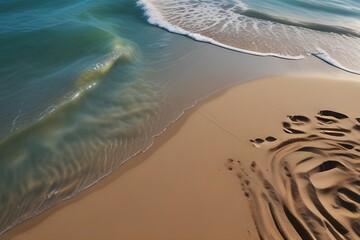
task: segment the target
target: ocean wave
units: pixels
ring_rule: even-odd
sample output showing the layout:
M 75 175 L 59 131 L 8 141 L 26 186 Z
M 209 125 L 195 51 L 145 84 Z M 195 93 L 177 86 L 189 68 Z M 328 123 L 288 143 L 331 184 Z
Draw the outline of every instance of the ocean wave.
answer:
M 316 31 L 345 35 L 349 36 L 360 37 L 360 33 L 358 31 L 348 28 L 342 26 L 338 26 L 334 25 L 334 26 L 313 22 L 305 22 L 286 18 L 277 16 L 252 9 L 239 7 L 234 9 L 234 12 L 252 18 L 266 21 L 270 21 L 274 23 L 284 24 L 285 25 L 299 27 L 309 29 Z
M 235 4 L 229 1 L 198 0 L 194 1 L 182 0 L 178 1 L 170 0 L 166 1 L 154 0 L 139 0 L 138 5 L 143 8 L 150 24 L 156 25 L 172 32 L 188 36 L 196 40 L 209 43 L 240 52 L 263 56 L 273 56 L 288 59 L 301 59 L 309 55 L 313 55 L 326 62 L 351 73 L 360 74 L 359 64 L 360 48 L 360 40 L 358 31 L 337 26 L 332 26 L 321 24 L 295 21 L 254 11 L 239 1 Z
M 92 67 L 82 73 L 76 81 L 76 85 L 79 87 L 79 91 L 83 91 L 87 89 L 91 88 L 96 85 L 103 75 L 105 75 L 112 67 L 116 63 L 121 60 L 125 61 L 129 61 L 134 57 L 135 53 L 133 48 L 127 44 L 120 40 L 117 39 L 113 41 L 112 52 L 105 56 L 103 60 L 97 63 Z
M 304 58 L 304 56 L 300 55 L 297 56 L 285 55 L 274 53 L 264 53 L 243 49 L 238 48 L 215 40 L 215 39 L 205 36 L 201 34 L 192 32 L 184 29 L 181 27 L 174 25 L 167 21 L 165 17 L 157 10 L 156 6 L 151 3 L 150 1 L 146 0 L 138 0 L 138 6 L 142 7 L 147 17 L 150 24 L 156 25 L 165 29 L 171 32 L 181 34 L 192 38 L 198 41 L 203 42 L 209 43 L 228 49 L 254 55 L 267 56 L 272 56 L 285 59 L 291 59 L 296 60 Z

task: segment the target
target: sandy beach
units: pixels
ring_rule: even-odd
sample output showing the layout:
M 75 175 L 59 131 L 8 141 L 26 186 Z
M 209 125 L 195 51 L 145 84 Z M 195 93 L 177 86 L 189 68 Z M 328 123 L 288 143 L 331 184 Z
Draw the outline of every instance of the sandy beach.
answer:
M 155 0 L 49 1 L 39 0 L 34 3 L 19 1 L 0 1 L 0 190 L 0 240 L 119 240 L 232 240 L 238 239 L 271 240 L 352 240 L 360 237 L 360 0 L 289 1 L 281 0 Z
M 305 237 L 326 239 L 340 237 L 352 239 L 359 235 L 359 205 L 355 197 L 358 193 L 359 173 L 358 164 L 360 131 L 358 127 L 360 114 L 359 82 L 354 80 L 307 77 L 295 78 L 283 76 L 261 79 L 235 86 L 208 99 L 185 113 L 183 117 L 170 126 L 165 133 L 156 138 L 154 145 L 147 151 L 133 158 L 118 170 L 89 189 L 5 233 L 0 239 L 37 239 L 184 239 L 301 239 Z

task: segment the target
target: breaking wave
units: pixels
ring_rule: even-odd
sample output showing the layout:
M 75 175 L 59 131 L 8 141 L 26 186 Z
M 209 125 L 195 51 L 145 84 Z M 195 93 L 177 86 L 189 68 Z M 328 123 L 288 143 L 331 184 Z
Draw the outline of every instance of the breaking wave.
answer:
M 309 55 L 313 55 L 334 66 L 356 74 L 360 74 L 360 59 L 360 34 L 357 30 L 340 26 L 294 20 L 276 16 L 251 9 L 245 4 L 240 1 L 234 1 L 222 0 L 218 1 L 206 0 L 169 0 L 165 1 L 159 0 L 139 0 L 137 4 L 144 9 L 150 23 L 161 27 L 175 33 L 186 35 L 197 40 L 210 43 L 233 50 L 256 55 L 267 56 L 272 56 L 289 59 L 301 59 Z

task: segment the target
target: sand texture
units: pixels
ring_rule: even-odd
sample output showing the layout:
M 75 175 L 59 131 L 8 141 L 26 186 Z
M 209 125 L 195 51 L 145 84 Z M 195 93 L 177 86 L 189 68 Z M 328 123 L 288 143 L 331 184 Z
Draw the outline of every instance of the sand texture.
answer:
M 239 134 L 242 138 L 246 137 L 257 151 L 254 152 L 245 147 L 241 157 L 227 159 L 226 163 L 230 172 L 234 172 L 239 179 L 243 190 L 249 201 L 260 239 L 355 239 L 360 237 L 359 190 L 360 129 L 359 122 L 359 96 L 355 93 L 359 83 L 332 80 L 306 79 L 281 79 L 266 81 L 267 79 L 238 87 L 238 91 L 232 90 L 228 94 L 233 93 L 233 102 L 252 101 L 245 104 L 239 103 L 239 107 L 244 109 L 242 119 L 230 120 L 233 109 L 227 111 L 221 108 L 220 103 L 225 107 L 225 97 L 214 102 L 214 106 L 209 112 L 209 116 L 230 132 Z M 241 128 L 248 126 L 248 130 Z M 255 132 L 256 136 L 250 137 Z
M 157 138 L 152 148 L 143 154 L 138 155 L 109 177 L 101 181 L 94 187 L 5 233 L 1 239 L 37 239 L 158 239 L 358 239 L 360 235 L 360 109 L 359 81 L 309 77 L 272 77 L 241 84 L 211 98 L 189 111 L 178 121 L 171 125 L 165 133 Z

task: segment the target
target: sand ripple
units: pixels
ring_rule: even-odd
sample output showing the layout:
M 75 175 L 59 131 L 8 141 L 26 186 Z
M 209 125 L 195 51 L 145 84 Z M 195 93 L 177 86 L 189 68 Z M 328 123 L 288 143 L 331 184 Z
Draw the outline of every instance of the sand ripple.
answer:
M 258 138 L 250 141 L 253 146 L 266 153 L 267 158 L 252 162 L 250 167 L 251 171 L 246 171 L 239 160 L 229 159 L 226 164 L 227 168 L 238 176 L 242 183 L 242 187 L 253 210 L 253 217 L 258 229 L 260 239 L 358 239 L 360 235 L 360 130 L 360 119 L 350 119 L 344 114 L 328 110 L 322 110 L 314 117 L 300 116 L 290 116 L 282 124 L 288 139 L 281 142 L 274 137 Z M 259 167 L 265 165 L 269 166 L 267 168 Z M 264 165 L 262 161 L 267 161 Z

